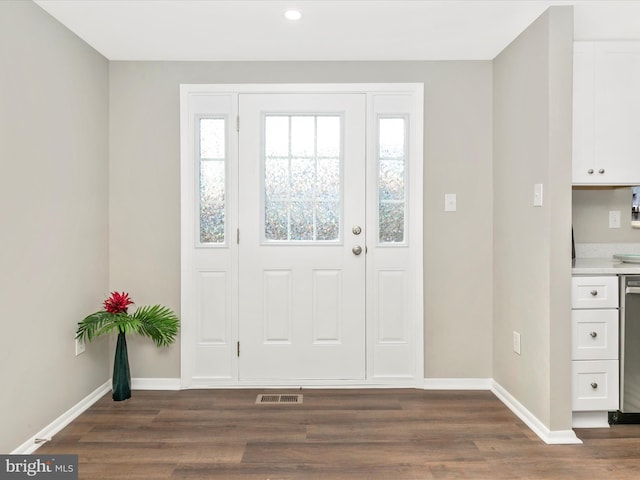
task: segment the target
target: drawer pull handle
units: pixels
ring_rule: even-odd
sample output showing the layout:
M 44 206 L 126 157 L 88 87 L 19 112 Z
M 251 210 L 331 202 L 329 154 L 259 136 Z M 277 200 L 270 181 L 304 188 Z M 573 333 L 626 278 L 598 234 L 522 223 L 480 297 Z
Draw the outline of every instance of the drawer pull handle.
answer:
M 596 296 L 598 295 L 598 291 L 596 290 L 592 290 L 591 289 L 590 294 L 595 297 Z
M 594 382 L 589 385 L 593 388 L 591 389 L 596 389 L 598 388 L 598 384 Z
M 590 335 L 592 338 L 596 338 L 597 336 L 597 332 L 593 331 L 591 333 L 590 331 Z

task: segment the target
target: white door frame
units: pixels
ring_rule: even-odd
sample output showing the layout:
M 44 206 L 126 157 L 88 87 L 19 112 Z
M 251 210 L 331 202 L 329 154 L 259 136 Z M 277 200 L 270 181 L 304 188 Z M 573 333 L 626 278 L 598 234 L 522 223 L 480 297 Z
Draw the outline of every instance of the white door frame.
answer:
M 364 380 L 350 381 L 310 381 L 303 386 L 377 386 L 422 387 L 424 383 L 423 238 L 423 83 L 400 83 L 396 84 L 280 84 L 180 85 L 181 165 L 181 388 L 251 387 L 268 385 L 239 380 L 236 343 L 238 338 L 238 248 L 236 236 L 239 215 L 238 206 L 238 137 L 236 127 L 239 94 L 248 93 L 362 93 L 367 95 L 367 205 L 377 204 L 377 127 L 379 119 L 400 117 L 408 119 L 407 137 L 408 155 L 406 181 L 407 185 L 406 236 L 403 245 L 379 245 L 376 236 L 377 228 L 368 228 L 367 244 L 366 355 L 366 375 Z M 195 144 L 195 121 L 204 114 L 226 119 L 228 130 L 227 134 L 226 235 L 224 244 L 209 248 L 197 243 L 197 178 Z M 368 208 L 367 225 L 374 225 L 378 221 L 376 208 Z M 216 317 L 215 325 L 202 325 L 203 312 Z M 292 383 L 270 381 L 268 386 L 292 385 Z M 379 295 L 385 286 L 389 289 L 386 295 Z M 243 123 L 238 119 L 239 129 Z

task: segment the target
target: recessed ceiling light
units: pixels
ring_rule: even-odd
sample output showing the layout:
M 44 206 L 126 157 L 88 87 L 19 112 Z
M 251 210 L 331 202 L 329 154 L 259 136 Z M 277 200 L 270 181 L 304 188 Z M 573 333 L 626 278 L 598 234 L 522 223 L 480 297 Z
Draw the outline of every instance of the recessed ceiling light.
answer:
M 302 15 L 300 11 L 296 10 L 288 10 L 284 13 L 284 17 L 288 20 L 293 21 L 297 21 L 301 19 Z

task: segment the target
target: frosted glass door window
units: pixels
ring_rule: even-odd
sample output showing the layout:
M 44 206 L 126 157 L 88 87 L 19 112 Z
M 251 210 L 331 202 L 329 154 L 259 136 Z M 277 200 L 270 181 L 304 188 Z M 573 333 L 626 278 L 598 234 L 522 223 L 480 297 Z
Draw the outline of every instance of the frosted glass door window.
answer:
M 405 239 L 406 195 L 406 171 L 405 167 L 406 161 L 406 118 L 380 118 L 378 126 L 379 133 L 378 178 L 378 197 L 379 239 L 380 243 L 403 243 Z
M 199 123 L 199 239 L 201 244 L 221 244 L 225 242 L 225 172 L 226 156 L 225 137 L 226 123 L 224 118 L 200 118 Z
M 266 241 L 338 241 L 340 237 L 341 188 L 341 116 L 312 116 L 266 115 L 264 127 L 264 237 Z

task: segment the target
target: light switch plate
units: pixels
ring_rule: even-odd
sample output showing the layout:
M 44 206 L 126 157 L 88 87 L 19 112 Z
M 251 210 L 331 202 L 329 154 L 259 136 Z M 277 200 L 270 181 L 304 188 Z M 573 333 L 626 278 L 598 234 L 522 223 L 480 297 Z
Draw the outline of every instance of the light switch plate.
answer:
M 445 194 L 445 212 L 455 212 L 457 209 L 457 198 L 456 194 Z
M 609 211 L 609 228 L 621 228 L 621 212 L 619 211 Z
M 535 184 L 534 187 L 534 195 L 533 206 L 536 207 L 541 207 L 543 204 L 543 184 Z
M 520 355 L 521 353 L 521 338 L 519 333 L 515 331 L 513 331 L 513 350 L 516 354 Z

